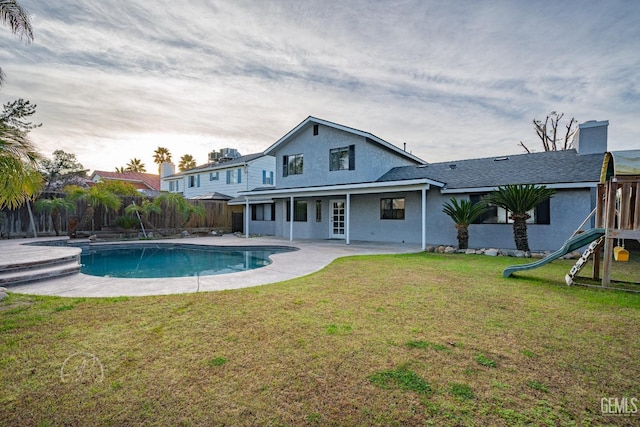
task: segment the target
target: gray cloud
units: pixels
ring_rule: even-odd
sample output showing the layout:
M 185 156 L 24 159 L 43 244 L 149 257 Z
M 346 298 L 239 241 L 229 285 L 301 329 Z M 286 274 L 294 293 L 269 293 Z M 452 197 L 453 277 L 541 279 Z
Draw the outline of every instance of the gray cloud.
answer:
M 2 103 L 20 96 L 37 104 L 41 127 L 31 135 L 45 155 L 59 148 L 75 153 L 88 168 L 113 170 L 133 157 L 142 158 L 149 170 L 155 169 L 150 156 L 158 145 L 168 146 L 176 158 L 187 152 L 203 162 L 208 151 L 230 145 L 245 153 L 263 150 L 307 116 L 313 115 L 371 132 L 400 146 L 406 141 L 409 149 L 429 162 L 519 152 L 518 141 L 537 144 L 530 120 L 557 109 L 581 120 L 609 119 L 611 149 L 637 148 L 640 77 L 639 26 L 640 6 L 637 2 L 555 1 L 448 2 L 411 0 L 390 3 L 382 1 L 222 1 L 146 2 L 139 0 L 105 2 L 61 0 L 55 2 L 21 1 L 32 14 L 36 41 L 24 46 L 7 31 L 0 31 L 0 62 L 8 78 L 0 94 Z

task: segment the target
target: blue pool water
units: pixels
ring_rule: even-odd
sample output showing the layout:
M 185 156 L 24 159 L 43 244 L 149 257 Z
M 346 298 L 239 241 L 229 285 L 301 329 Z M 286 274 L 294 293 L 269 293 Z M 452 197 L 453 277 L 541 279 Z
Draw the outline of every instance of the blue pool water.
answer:
M 85 247 L 81 255 L 82 273 L 97 276 L 128 278 L 153 278 L 216 275 L 249 270 L 262 267 L 271 263 L 270 255 L 293 250 L 287 247 L 220 247 L 189 245 L 159 244 L 149 245 L 132 244 L 134 245 L 105 245 Z

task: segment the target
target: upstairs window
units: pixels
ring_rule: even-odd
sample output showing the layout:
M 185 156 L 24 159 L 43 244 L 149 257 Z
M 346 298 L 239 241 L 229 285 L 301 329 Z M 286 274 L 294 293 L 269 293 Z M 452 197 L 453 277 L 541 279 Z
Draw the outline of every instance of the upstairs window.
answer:
M 314 124 L 313 127 L 313 135 L 315 136 L 319 134 L 319 126 L 318 124 Z
M 265 185 L 273 185 L 274 183 L 274 173 L 273 171 L 269 171 L 263 170 L 262 173 L 262 183 Z
M 215 181 L 219 180 L 219 172 L 210 172 L 209 175 L 209 180 L 211 181 Z
M 404 220 L 405 216 L 405 198 L 381 198 L 381 210 L 380 219 L 397 219 Z
M 243 169 L 240 168 L 232 170 L 227 170 L 226 173 L 226 183 L 229 184 L 237 184 L 242 182 L 242 170 Z
M 200 176 L 198 175 L 192 175 L 188 177 L 188 184 L 189 188 L 198 187 L 200 187 Z
M 355 145 L 349 145 L 351 146 L 332 149 L 330 151 L 330 171 L 345 170 L 355 170 Z
M 510 217 L 510 212 L 500 207 L 489 205 L 487 211 L 473 222 L 473 224 L 510 224 L 514 222 Z M 550 198 L 545 201 L 540 203 L 533 209 L 527 212 L 530 217 L 526 222 L 530 224 L 535 224 L 550 225 Z M 482 195 L 471 195 L 470 198 L 472 205 L 480 202 L 487 194 Z
M 295 155 L 283 156 L 283 176 L 293 175 L 298 174 L 303 174 L 303 154 L 297 154 Z

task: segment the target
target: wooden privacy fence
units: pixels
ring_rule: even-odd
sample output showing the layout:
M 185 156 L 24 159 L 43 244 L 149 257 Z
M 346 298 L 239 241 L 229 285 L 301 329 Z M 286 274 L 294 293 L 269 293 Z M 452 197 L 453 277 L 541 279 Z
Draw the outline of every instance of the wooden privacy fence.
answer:
M 231 209 L 225 201 L 213 200 L 195 200 L 188 203 L 204 207 L 205 214 L 203 218 L 193 217 L 185 221 L 182 215 L 173 207 L 161 206 L 161 214 L 151 214 L 144 225 L 147 232 L 156 230 L 162 233 L 173 233 L 184 230 L 192 232 L 211 230 L 227 232 L 231 231 L 232 218 Z M 140 223 L 136 222 L 133 228 L 125 230 L 116 225 L 116 219 L 121 216 L 125 216 L 125 208 L 135 202 L 139 207 L 145 197 L 121 197 L 122 205 L 116 212 L 99 207 L 94 210 L 93 221 L 76 232 L 83 237 L 92 233 L 100 234 L 109 233 L 123 233 L 134 232 L 141 229 Z M 33 233 L 27 207 L 23 206 L 15 210 L 0 210 L 0 238 L 27 237 L 32 237 Z M 69 224 L 75 221 L 80 222 L 87 210 L 87 204 L 85 200 L 77 200 L 75 211 L 61 211 L 58 226 L 60 235 L 66 236 L 69 231 Z M 56 236 L 50 213 L 37 213 L 31 203 L 31 207 L 38 236 Z M 46 198 L 60 197 L 60 194 L 48 193 L 39 197 Z

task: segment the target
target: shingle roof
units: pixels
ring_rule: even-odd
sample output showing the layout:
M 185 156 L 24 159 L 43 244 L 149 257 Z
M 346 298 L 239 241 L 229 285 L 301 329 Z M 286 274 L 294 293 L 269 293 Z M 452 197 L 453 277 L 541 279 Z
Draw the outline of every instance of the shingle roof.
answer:
M 425 178 L 444 183 L 446 189 L 480 188 L 493 187 L 510 184 L 546 184 L 598 182 L 605 153 L 597 154 L 578 155 L 575 150 L 535 153 L 434 163 L 423 166 L 407 166 L 394 168 L 382 176 L 378 181 L 389 181 Z
M 195 172 L 209 171 L 213 171 L 227 168 L 231 166 L 244 164 L 245 163 L 257 159 L 266 155 L 263 153 L 255 153 L 242 156 L 235 159 L 225 161 L 220 163 L 200 165 L 190 169 L 165 177 L 164 178 L 178 177 L 191 174 Z

